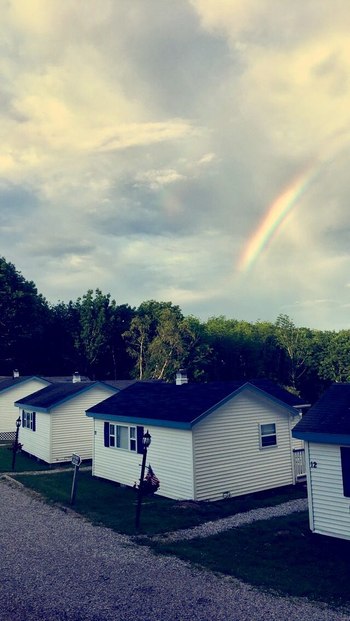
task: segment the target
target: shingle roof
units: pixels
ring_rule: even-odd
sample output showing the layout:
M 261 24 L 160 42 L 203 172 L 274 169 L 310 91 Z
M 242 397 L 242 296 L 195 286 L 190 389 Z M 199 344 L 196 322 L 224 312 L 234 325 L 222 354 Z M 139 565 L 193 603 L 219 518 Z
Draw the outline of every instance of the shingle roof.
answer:
M 120 390 L 124 389 L 133 384 L 138 380 L 104 380 L 104 383 Z
M 3 379 L 0 380 L 0 392 L 1 392 L 17 385 L 19 385 L 27 381 L 32 379 L 36 379 L 40 380 L 41 379 L 46 382 L 50 381 L 48 380 L 38 376 L 23 376 L 15 378 L 11 377 L 7 377 Z
M 88 410 L 88 415 L 118 416 L 118 417 L 172 421 L 182 423 L 188 423 L 192 422 L 209 410 L 216 407 L 220 402 L 228 398 L 235 392 L 247 385 L 253 390 L 257 388 L 261 390 L 259 386 L 259 380 L 255 380 L 253 384 L 240 381 L 202 383 L 190 383 L 179 386 L 168 383 L 153 383 L 137 382 L 93 407 Z M 295 397 L 290 398 L 288 393 L 274 384 L 268 387 L 265 383 L 263 390 L 273 399 L 283 405 L 291 407 Z
M 58 382 L 50 385 L 17 401 L 15 405 L 24 406 L 26 405 L 43 409 L 49 409 L 53 406 L 76 395 L 83 391 L 85 391 L 98 382 L 75 382 L 77 383 L 69 382 Z
M 310 409 L 293 429 L 293 435 L 298 434 L 296 437 L 302 437 L 302 434 L 316 433 L 321 434 L 350 434 L 350 383 L 337 383 L 332 385 Z

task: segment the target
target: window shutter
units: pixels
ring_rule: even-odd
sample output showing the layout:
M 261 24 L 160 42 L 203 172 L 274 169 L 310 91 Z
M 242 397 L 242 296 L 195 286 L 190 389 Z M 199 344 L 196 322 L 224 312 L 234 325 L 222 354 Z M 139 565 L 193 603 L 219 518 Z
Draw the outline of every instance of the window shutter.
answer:
M 22 427 L 26 426 L 24 424 L 24 410 L 22 410 Z
M 36 412 L 33 412 L 32 415 L 32 429 L 35 433 L 36 429 Z
M 137 426 L 137 453 L 142 454 L 143 452 L 143 447 L 142 440 L 144 433 L 144 427 L 142 426 Z
M 345 497 L 350 497 L 350 447 L 340 447 L 341 455 L 342 478 L 343 482 L 343 492 Z
M 109 447 L 109 422 L 104 422 L 104 445 L 105 447 Z

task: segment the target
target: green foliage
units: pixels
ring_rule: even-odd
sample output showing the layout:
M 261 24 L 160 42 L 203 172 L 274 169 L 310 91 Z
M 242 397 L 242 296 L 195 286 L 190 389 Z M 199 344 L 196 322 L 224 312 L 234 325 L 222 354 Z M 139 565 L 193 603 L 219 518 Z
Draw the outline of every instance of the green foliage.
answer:
M 337 332 L 318 331 L 296 326 L 288 315 L 280 314 L 275 323 L 257 321 L 256 323 L 219 316 L 211 317 L 204 323 L 194 316 L 184 316 L 179 306 L 168 302 L 152 300 L 145 301 L 136 309 L 126 304 L 118 306 L 109 294 L 104 294 L 100 289 L 90 290 L 77 300 L 50 306 L 38 292 L 33 282 L 27 281 L 5 258 L 0 258 L 0 374 L 7 375 L 15 368 L 19 368 L 21 374 L 61 375 L 79 371 L 93 378 L 106 379 L 149 378 L 174 381 L 176 371 L 181 367 L 186 368 L 191 381 L 235 380 L 267 377 L 292 390 L 310 402 L 314 401 L 332 381 L 350 381 L 350 329 Z
M 14 368 L 21 366 L 22 371 L 27 371 L 36 372 L 40 371 L 40 363 L 37 359 L 33 366 L 32 360 L 38 357 L 34 353 L 42 352 L 44 345 L 44 332 L 48 319 L 49 309 L 46 301 L 38 292 L 33 282 L 27 280 L 18 272 L 13 264 L 0 257 L 0 364 L 5 373 L 11 373 Z

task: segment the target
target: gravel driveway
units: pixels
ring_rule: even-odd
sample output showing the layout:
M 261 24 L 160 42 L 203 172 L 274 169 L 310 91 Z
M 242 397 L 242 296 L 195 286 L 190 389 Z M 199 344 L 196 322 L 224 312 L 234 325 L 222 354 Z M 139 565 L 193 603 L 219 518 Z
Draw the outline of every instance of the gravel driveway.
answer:
M 146 547 L 137 546 L 128 537 L 119 535 L 105 528 L 93 526 L 73 513 L 49 506 L 24 491 L 0 481 L 0 621 L 246 621 L 260 621 L 264 619 L 271 621 L 335 621 L 350 620 L 350 615 L 294 598 L 284 598 L 262 593 L 234 579 L 217 576 L 205 571 L 200 571 L 175 558 L 156 556 Z

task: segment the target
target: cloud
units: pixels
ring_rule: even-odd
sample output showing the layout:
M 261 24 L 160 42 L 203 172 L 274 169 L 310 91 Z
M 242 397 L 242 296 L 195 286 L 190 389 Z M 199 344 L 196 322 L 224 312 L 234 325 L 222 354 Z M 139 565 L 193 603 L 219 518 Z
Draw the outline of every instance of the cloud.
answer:
M 87 288 L 100 287 L 126 302 L 137 304 L 143 299 L 168 297 L 196 315 L 223 314 L 248 319 L 275 318 L 284 307 L 312 326 L 346 324 L 345 308 L 348 303 L 349 241 L 348 211 L 350 143 L 350 51 L 348 37 L 350 18 L 347 2 L 338 0 L 335 7 L 326 0 L 305 0 L 301 6 L 287 0 L 287 5 L 273 0 L 182 0 L 164 5 L 163 0 L 135 0 L 131 3 L 65 0 L 13 0 L 4 7 L 0 26 L 2 82 L 0 92 L 2 140 L 0 159 L 0 236 L 3 253 L 52 300 L 83 295 Z M 250 271 L 240 276 L 236 268 L 240 255 L 276 198 L 313 162 L 318 161 L 319 170 Z M 340 300 L 332 312 L 316 300 Z

